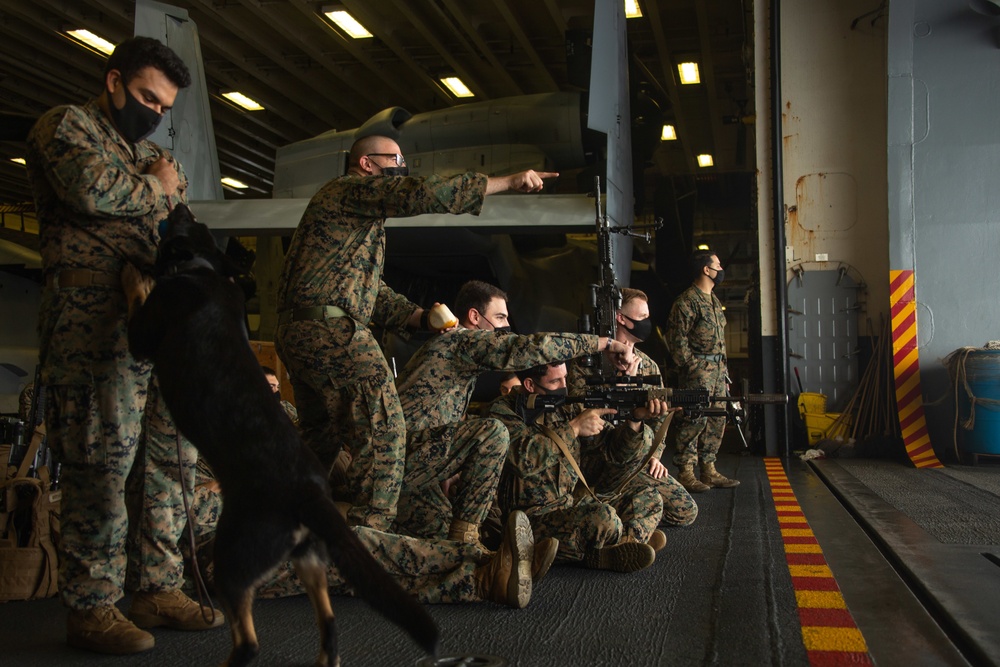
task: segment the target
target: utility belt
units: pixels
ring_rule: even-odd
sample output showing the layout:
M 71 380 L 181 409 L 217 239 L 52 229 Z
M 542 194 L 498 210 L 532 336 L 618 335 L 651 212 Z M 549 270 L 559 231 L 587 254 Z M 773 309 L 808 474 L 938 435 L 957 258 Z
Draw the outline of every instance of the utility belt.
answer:
M 46 286 L 58 289 L 65 288 L 98 286 L 103 287 L 121 287 L 121 282 L 119 274 L 96 271 L 88 269 L 65 269 L 46 275 Z
M 287 310 L 278 314 L 278 326 L 293 322 L 304 321 L 322 321 L 335 318 L 350 317 L 341 307 L 330 305 Z
M 726 358 L 725 354 L 694 354 L 693 356 L 696 358 L 709 361 L 718 362 L 723 362 Z

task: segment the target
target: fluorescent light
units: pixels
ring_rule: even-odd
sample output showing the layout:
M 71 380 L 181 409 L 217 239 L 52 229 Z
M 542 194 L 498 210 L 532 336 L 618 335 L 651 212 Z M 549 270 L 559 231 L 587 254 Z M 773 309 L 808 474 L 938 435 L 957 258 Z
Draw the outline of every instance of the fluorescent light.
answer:
M 264 107 L 254 100 L 239 92 L 234 91 L 230 92 L 222 93 L 222 97 L 226 98 L 235 104 L 249 111 L 255 111 L 264 110 Z
M 709 250 L 709 246 L 706 244 L 699 244 L 697 247 L 698 250 Z
M 248 185 L 240 181 L 230 177 L 224 177 L 221 179 L 221 183 L 226 186 L 237 189 L 246 189 Z
M 474 95 L 470 89 L 464 84 L 460 78 L 455 77 L 440 78 L 441 83 L 455 96 L 460 98 L 473 97 Z
M 85 44 L 90 47 L 107 55 L 109 55 L 113 52 L 115 47 L 107 40 L 85 29 L 76 29 L 65 32 L 70 36 L 76 40 Z
M 26 165 L 26 161 L 25 158 L 20 157 L 16 157 L 14 158 L 10 158 L 11 161 L 22 165 Z
M 624 4 L 625 8 L 625 16 L 627 19 L 632 18 L 638 18 L 643 16 L 637 0 L 625 0 Z
M 677 139 L 676 131 L 673 125 L 664 125 L 662 129 L 661 137 L 661 141 L 668 141 Z
M 678 63 L 678 68 L 680 75 L 680 80 L 682 84 L 696 84 L 700 83 L 700 78 L 698 64 L 693 62 Z
M 323 13 L 327 18 L 334 23 L 349 36 L 355 39 L 366 38 L 370 38 L 374 36 L 365 27 L 346 11 L 328 11 Z
M 701 154 L 697 156 L 697 161 L 700 167 L 709 167 L 714 165 L 714 161 L 712 155 L 708 154 Z

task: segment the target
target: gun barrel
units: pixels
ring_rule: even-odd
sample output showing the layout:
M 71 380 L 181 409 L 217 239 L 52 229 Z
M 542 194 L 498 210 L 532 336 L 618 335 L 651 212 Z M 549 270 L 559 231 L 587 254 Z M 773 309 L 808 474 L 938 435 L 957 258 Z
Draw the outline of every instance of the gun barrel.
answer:
M 761 394 L 749 394 L 745 396 L 714 396 L 711 398 L 712 402 L 743 402 L 749 404 L 788 404 L 788 396 L 783 394 Z

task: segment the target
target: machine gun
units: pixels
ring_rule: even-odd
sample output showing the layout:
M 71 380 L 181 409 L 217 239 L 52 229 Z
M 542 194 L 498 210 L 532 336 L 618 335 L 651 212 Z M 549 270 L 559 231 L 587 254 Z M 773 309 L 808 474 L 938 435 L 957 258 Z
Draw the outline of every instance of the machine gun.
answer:
M 662 227 L 662 220 L 658 219 L 653 225 L 611 226 L 607 215 L 603 212 L 601 202 L 600 177 L 595 175 L 594 193 L 596 212 L 596 227 L 598 258 L 598 283 L 590 285 L 590 313 L 582 313 L 578 331 L 614 339 L 616 331 L 616 314 L 622 304 L 622 295 L 616 280 L 612 239 L 611 234 L 615 233 L 634 238 L 643 238 L 648 242 L 651 237 L 651 231 Z M 583 364 L 588 367 L 601 367 L 601 354 L 594 354 L 585 356 Z M 611 369 L 602 367 L 602 375 L 607 376 L 611 375 Z M 639 232 L 640 228 L 648 231 Z
M 614 384 L 610 385 L 599 378 L 591 378 L 584 394 L 579 396 L 543 395 L 534 394 L 528 397 L 527 406 L 529 410 L 552 410 L 563 404 L 580 404 L 585 408 L 613 408 L 617 410 L 614 421 L 626 419 L 637 408 L 645 406 L 653 399 L 664 400 L 671 408 L 679 408 L 691 419 L 714 416 L 728 418 L 738 428 L 744 447 L 748 447 L 742 427 L 747 417 L 746 408 L 747 404 L 786 404 L 789 396 L 782 394 L 750 394 L 745 388 L 742 396 L 712 396 L 708 390 L 694 389 L 679 389 L 655 386 L 645 388 L 644 384 L 659 384 L 659 376 L 627 376 L 614 378 Z M 716 403 L 725 403 L 725 407 L 712 407 Z

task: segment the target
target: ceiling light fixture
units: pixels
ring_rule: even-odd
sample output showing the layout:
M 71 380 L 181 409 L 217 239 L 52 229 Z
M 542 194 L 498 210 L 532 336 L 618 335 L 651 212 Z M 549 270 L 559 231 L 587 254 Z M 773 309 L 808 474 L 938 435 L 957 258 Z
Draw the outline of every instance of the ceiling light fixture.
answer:
M 474 97 L 474 93 L 469 89 L 459 77 L 445 77 L 440 79 L 441 83 L 456 97 L 461 98 Z
M 244 109 L 251 111 L 255 111 L 264 110 L 264 107 L 254 100 L 241 93 L 236 91 L 233 91 L 220 94 L 225 98 Z
M 16 157 L 14 158 L 10 158 L 11 161 L 22 165 L 26 165 L 26 159 L 21 157 Z
M 698 250 L 709 250 L 709 246 L 706 244 L 699 244 L 697 247 Z
M 370 38 L 374 36 L 365 27 L 350 14 L 346 11 L 340 10 L 334 11 L 325 11 L 323 14 L 349 36 L 355 39 Z
M 678 72 L 679 70 L 681 84 L 696 84 L 700 83 L 699 67 L 697 63 L 693 62 L 684 62 L 678 64 Z
M 236 179 L 229 177 L 223 177 L 220 182 L 225 186 L 239 190 L 248 188 L 248 185 Z
M 102 53 L 109 56 L 114 50 L 115 46 L 107 40 L 85 29 L 73 29 L 65 32 L 74 40 Z
M 699 154 L 697 157 L 697 161 L 700 167 L 709 167 L 714 165 L 713 155 L 709 154 Z
M 634 18 L 642 18 L 642 12 L 637 0 L 624 0 L 625 12 L 625 16 L 627 19 Z
M 662 129 L 661 137 L 661 141 L 669 141 L 676 140 L 677 138 L 675 127 L 673 125 L 665 124 Z

